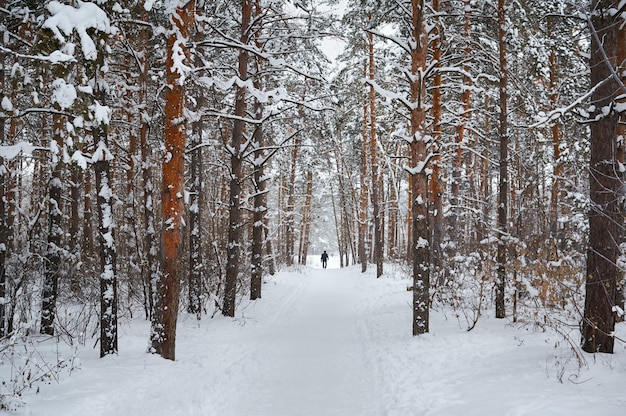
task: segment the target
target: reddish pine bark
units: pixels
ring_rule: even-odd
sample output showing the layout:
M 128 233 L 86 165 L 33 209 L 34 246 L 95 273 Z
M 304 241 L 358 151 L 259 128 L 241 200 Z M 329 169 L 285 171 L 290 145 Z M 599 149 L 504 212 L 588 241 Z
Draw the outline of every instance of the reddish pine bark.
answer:
M 184 157 L 186 138 L 186 128 L 184 120 L 185 96 L 180 70 L 175 68 L 175 60 L 176 48 L 184 48 L 184 40 L 188 39 L 194 19 L 195 1 L 190 1 L 176 9 L 175 15 L 171 17 L 173 29 L 167 40 L 167 57 L 166 62 L 168 87 L 165 94 L 165 126 L 164 130 L 165 152 L 162 167 L 162 212 L 163 226 L 161 240 L 161 272 L 156 287 L 156 295 L 155 316 L 152 323 L 151 342 L 152 350 L 166 359 L 175 360 L 175 344 L 180 284 L 180 277 L 178 273 L 179 257 L 179 249 L 181 242 L 182 217 L 184 213 Z

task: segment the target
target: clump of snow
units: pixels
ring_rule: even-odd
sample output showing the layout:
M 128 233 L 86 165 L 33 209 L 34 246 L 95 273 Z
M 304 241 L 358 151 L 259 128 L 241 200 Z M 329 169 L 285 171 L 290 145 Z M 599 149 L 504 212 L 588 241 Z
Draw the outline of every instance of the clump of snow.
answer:
M 96 101 L 93 105 L 89 106 L 89 110 L 92 112 L 92 116 L 94 120 L 97 124 L 104 125 L 109 125 L 112 112 L 111 108 L 107 106 L 100 105 L 100 103 Z
M 8 145 L 0 146 L 0 157 L 6 160 L 10 160 L 14 158 L 21 153 L 25 155 L 32 155 L 34 150 L 41 150 L 44 148 L 35 146 L 25 142 L 20 142 L 14 145 Z
M 41 57 L 44 59 L 49 61 L 54 64 L 55 64 L 74 61 L 75 59 L 72 55 L 68 55 L 58 50 L 57 51 L 53 51 L 51 54 L 46 57 Z
M 145 0 L 144 5 L 144 9 L 149 12 L 150 11 L 151 11 L 153 6 L 155 2 L 155 0 Z
M 102 141 L 100 141 L 97 147 L 92 156 L 91 160 L 94 164 L 95 163 L 102 160 L 110 161 L 114 159 L 113 155 L 112 154 L 109 150 L 105 143 Z
M 46 6 L 51 15 L 44 23 L 43 27 L 51 30 L 60 42 L 65 43 L 67 39 L 62 35 L 70 36 L 74 30 L 77 32 L 80 38 L 82 52 L 86 59 L 91 60 L 95 60 L 97 56 L 97 50 L 94 42 L 87 32 L 88 29 L 95 29 L 100 32 L 111 34 L 116 32 L 115 28 L 111 26 L 107 14 L 98 6 L 94 3 L 78 1 L 76 9 L 71 6 L 62 4 L 57 1 L 52 1 Z
M 52 88 L 53 90 L 51 100 L 53 103 L 57 103 L 62 110 L 68 109 L 72 107 L 77 97 L 77 93 L 75 88 L 72 84 L 67 84 L 63 78 L 59 78 L 52 82 Z
M 180 39 L 179 39 L 174 42 L 171 53 L 172 63 L 170 70 L 171 72 L 180 74 L 177 80 L 178 85 L 183 85 L 186 78 L 186 74 L 192 69 L 184 63 L 186 59 L 185 50 L 185 41 Z
M 13 106 L 9 98 L 5 96 L 4 96 L 1 103 L 1 107 L 4 111 L 9 112 L 9 113 L 13 111 Z
M 83 152 L 76 150 L 73 154 L 71 158 L 71 160 L 76 162 L 83 170 L 87 169 L 87 160 L 82 153 Z

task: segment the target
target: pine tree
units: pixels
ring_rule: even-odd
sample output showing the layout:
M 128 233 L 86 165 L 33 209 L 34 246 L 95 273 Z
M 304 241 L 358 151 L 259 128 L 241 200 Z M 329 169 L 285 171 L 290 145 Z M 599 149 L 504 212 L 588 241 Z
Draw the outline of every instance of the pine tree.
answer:
M 616 262 L 620 253 L 618 245 L 623 221 L 620 211 L 620 201 L 619 194 L 623 186 L 616 157 L 617 141 L 617 130 L 619 115 L 612 107 L 616 96 L 625 92 L 619 88 L 619 80 L 616 74 L 614 58 L 617 54 L 617 39 L 619 23 L 616 15 L 611 11 L 619 9 L 617 2 L 608 0 L 595 0 L 590 10 L 591 50 L 590 61 L 592 94 L 591 98 L 595 108 L 591 116 L 591 158 L 589 167 L 590 175 L 589 248 L 587 255 L 587 278 L 585 286 L 585 299 L 584 318 L 581 326 L 583 351 L 612 353 L 614 346 L 615 313 L 614 309 L 617 278 L 621 275 Z
M 184 212 L 184 159 L 186 140 L 185 107 L 185 94 L 184 83 L 186 70 L 182 57 L 187 57 L 186 43 L 188 42 L 194 22 L 195 0 L 183 1 L 173 0 L 170 6 L 175 6 L 170 16 L 171 30 L 167 40 L 166 79 L 167 85 L 165 97 L 165 152 L 162 164 L 162 199 L 161 203 L 162 221 L 161 252 L 161 272 L 156 283 L 155 315 L 152 320 L 151 335 L 151 351 L 160 355 L 166 359 L 175 360 L 176 328 L 179 302 L 180 280 L 179 271 L 182 219 Z
M 506 272 L 508 229 L 508 197 L 509 189 L 508 166 L 508 147 L 509 143 L 508 120 L 508 91 L 508 66 L 506 46 L 506 12 L 504 0 L 498 0 L 497 10 L 498 14 L 498 39 L 499 61 L 499 132 L 500 146 L 499 169 L 499 183 L 497 217 L 498 238 L 497 253 L 497 277 L 495 298 L 497 318 L 504 318 L 506 314 L 505 303 Z

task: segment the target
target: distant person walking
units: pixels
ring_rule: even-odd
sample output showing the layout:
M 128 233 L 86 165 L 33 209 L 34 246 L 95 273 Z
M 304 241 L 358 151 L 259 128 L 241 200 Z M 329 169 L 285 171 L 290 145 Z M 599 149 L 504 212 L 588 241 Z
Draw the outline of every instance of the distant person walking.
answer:
M 328 256 L 328 255 L 325 249 L 321 256 L 322 265 L 324 269 L 327 268 Z

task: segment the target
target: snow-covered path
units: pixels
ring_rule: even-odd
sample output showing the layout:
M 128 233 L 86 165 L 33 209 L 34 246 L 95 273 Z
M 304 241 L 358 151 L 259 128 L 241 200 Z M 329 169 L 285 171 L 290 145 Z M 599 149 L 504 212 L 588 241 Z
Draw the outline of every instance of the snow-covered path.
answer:
M 264 327 L 249 337 L 248 341 L 253 349 L 252 354 L 237 364 L 238 370 L 222 380 L 219 388 L 225 391 L 218 415 L 295 415 L 306 416 L 355 414 L 365 416 L 383 414 L 376 387 L 378 383 L 376 367 L 368 358 L 362 318 L 369 301 L 367 292 L 355 290 L 355 280 L 346 276 L 338 270 L 328 269 L 322 273 L 316 272 L 314 279 L 308 272 L 296 277 L 295 288 L 285 303 L 279 306 L 272 324 Z
M 558 336 L 529 327 L 515 328 L 507 321 L 483 317 L 474 331 L 467 332 L 465 319 L 450 312 L 432 311 L 430 335 L 411 337 L 411 294 L 391 266 L 386 268 L 386 277 L 376 280 L 371 271 L 363 275 L 358 268 L 330 269 L 306 268 L 278 273 L 264 287 L 263 299 L 255 302 L 242 301 L 235 319 L 218 316 L 198 322 L 184 315 L 179 322 L 176 363 L 145 353 L 150 325 L 138 319 L 122 327 L 119 356 L 98 359 L 96 349 L 79 350 L 82 366 L 70 376 L 25 396 L 26 405 L 13 414 L 35 416 L 351 416 L 562 415 L 587 415 L 592 409 L 607 414 L 622 414 L 626 409 L 626 396 L 622 390 L 626 376 L 626 350 L 621 343 L 614 355 L 586 356 L 589 366 L 578 371 L 567 344 Z M 625 323 L 620 325 L 617 335 L 624 338 Z M 53 344 L 49 353 L 58 354 Z

